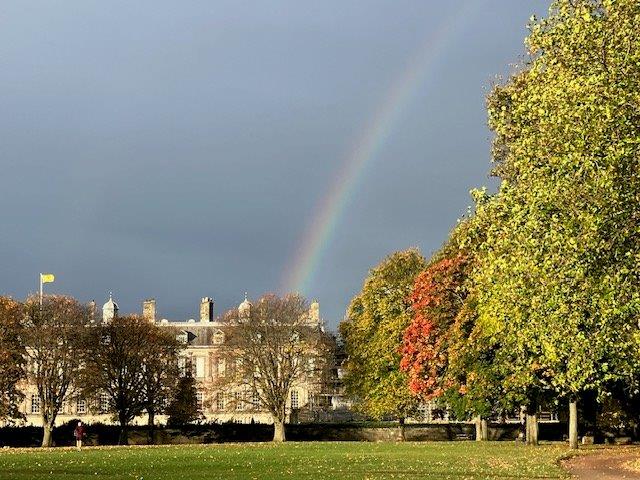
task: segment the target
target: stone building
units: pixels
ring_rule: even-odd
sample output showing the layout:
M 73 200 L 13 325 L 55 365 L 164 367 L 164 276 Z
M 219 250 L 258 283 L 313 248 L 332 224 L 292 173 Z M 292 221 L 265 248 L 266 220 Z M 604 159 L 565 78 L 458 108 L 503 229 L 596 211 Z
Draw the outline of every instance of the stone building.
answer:
M 160 327 L 175 329 L 177 339 L 185 346 L 178 361 L 182 372 L 189 368 L 198 386 L 197 398 L 205 421 L 210 422 L 271 423 L 271 415 L 237 401 L 233 397 L 238 392 L 221 392 L 215 390 L 216 380 L 225 374 L 229 360 L 221 353 L 229 334 L 233 333 L 234 325 L 214 316 L 214 300 L 207 296 L 200 301 L 198 318 L 176 321 L 158 317 L 155 298 L 142 301 L 142 317 Z M 332 403 L 332 381 L 327 380 L 326 384 L 307 384 L 303 382 L 293 386 L 290 392 L 287 408 L 291 420 L 313 418 L 315 411 L 330 410 Z M 112 423 L 111 415 L 104 413 L 108 401 L 105 396 L 96 402 L 81 398 L 66 401 L 57 419 L 57 425 L 78 417 L 88 423 Z M 37 395 L 28 387 L 20 410 L 26 415 L 26 424 L 41 425 L 40 408 Z M 110 293 L 109 298 L 102 308 L 101 322 L 109 322 L 118 316 L 120 309 Z M 324 323 L 320 315 L 319 302 L 313 301 L 309 311 L 309 325 L 324 333 Z M 245 293 L 245 298 L 238 306 L 238 316 L 242 318 L 250 315 L 252 305 Z M 146 424 L 148 418 L 144 415 L 135 419 L 134 424 Z M 156 417 L 160 423 L 167 419 L 161 415 Z

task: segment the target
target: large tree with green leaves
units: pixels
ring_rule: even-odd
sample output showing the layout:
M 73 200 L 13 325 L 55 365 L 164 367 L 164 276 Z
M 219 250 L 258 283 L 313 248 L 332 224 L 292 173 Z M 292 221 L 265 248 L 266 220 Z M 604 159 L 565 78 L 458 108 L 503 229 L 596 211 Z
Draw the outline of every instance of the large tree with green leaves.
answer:
M 361 291 L 351 302 L 345 319 L 340 325 L 340 332 L 343 338 L 347 355 L 345 383 L 348 391 L 356 400 L 361 411 L 375 418 L 394 417 L 403 420 L 416 410 L 418 399 L 409 391 L 408 375 L 400 370 L 401 348 L 404 331 L 411 322 L 411 294 L 416 277 L 426 266 L 425 260 L 417 249 L 411 249 L 392 254 L 370 271 Z
M 603 394 L 612 380 L 631 381 L 638 362 L 638 308 L 640 304 L 640 114 L 640 4 L 635 0 L 556 0 L 545 20 L 532 19 L 528 61 L 502 85 L 496 87 L 489 98 L 489 122 L 496 135 L 494 146 L 495 173 L 502 179 L 501 188 L 484 213 L 495 219 L 488 230 L 487 239 L 474 280 L 478 304 L 478 326 L 487 340 L 499 338 L 499 363 L 504 370 L 506 391 L 533 405 L 552 393 L 571 401 L 570 443 L 577 448 L 576 400 L 585 390 Z

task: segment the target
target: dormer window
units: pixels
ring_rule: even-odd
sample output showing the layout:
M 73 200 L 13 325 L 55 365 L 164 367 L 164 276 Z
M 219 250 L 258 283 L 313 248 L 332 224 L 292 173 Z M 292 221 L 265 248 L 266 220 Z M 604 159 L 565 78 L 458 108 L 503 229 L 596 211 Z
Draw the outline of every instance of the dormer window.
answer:
M 180 331 L 176 336 L 176 340 L 181 343 L 183 344 L 187 344 L 189 339 L 189 337 L 188 332 L 184 331 Z
M 216 345 L 220 345 L 224 343 L 225 339 L 225 335 L 223 331 L 219 330 L 218 330 L 214 333 L 213 338 L 213 343 Z

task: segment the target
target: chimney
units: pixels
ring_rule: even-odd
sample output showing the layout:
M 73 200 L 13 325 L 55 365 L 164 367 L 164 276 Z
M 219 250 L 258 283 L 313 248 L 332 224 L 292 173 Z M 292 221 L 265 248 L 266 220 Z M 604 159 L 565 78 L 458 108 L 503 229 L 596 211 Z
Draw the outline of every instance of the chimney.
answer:
M 208 297 L 204 297 L 201 299 L 200 310 L 200 322 L 204 323 L 213 321 L 213 305 L 214 303 L 212 298 Z
M 147 299 L 143 301 L 143 318 L 151 323 L 155 323 L 156 319 L 156 300 L 152 298 L 151 299 Z
M 95 300 L 91 300 L 88 305 L 90 320 L 92 322 L 94 322 L 96 314 L 96 304 Z
M 316 325 L 320 324 L 320 306 L 318 301 L 314 299 L 310 306 L 309 313 L 309 319 L 310 323 Z

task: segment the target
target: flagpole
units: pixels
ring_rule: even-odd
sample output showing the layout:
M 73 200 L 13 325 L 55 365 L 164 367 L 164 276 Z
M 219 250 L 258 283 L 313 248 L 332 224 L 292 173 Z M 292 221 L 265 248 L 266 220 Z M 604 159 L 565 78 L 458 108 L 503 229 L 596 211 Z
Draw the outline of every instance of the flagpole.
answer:
M 47 274 L 40 273 L 39 294 L 39 299 L 40 307 L 42 307 L 43 303 L 43 284 L 46 283 L 50 283 L 54 281 L 55 280 L 55 276 L 54 275 L 50 273 L 45 273 Z

